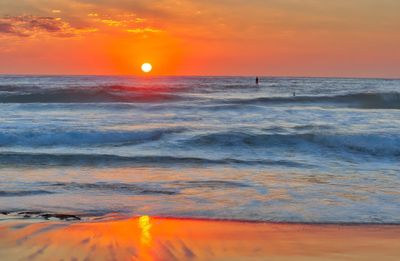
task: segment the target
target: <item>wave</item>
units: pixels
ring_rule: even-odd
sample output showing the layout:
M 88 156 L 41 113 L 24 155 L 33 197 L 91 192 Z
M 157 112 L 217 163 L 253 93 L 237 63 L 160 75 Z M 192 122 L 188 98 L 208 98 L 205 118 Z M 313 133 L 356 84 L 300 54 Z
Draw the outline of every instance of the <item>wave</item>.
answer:
M 60 183 L 42 183 L 44 186 L 57 189 L 61 189 L 70 191 L 73 190 L 98 191 L 104 193 L 116 192 L 124 194 L 131 194 L 140 195 L 151 194 L 174 195 L 180 193 L 176 190 L 170 189 L 165 189 L 160 187 L 154 188 L 148 185 L 139 184 L 117 183 L 106 183 L 102 182 L 94 183 L 78 183 L 74 182 L 66 183 L 58 182 Z
M 212 189 L 231 188 L 239 188 L 252 187 L 248 184 L 233 181 L 217 180 L 189 180 L 187 181 L 181 181 L 169 182 L 173 185 L 187 189 L 188 188 L 208 188 Z
M 25 86 L 0 85 L 0 103 L 148 103 L 171 102 L 193 100 L 200 100 L 204 99 L 212 103 L 202 105 L 211 106 L 219 105 L 215 109 L 229 109 L 229 107 L 224 107 L 221 105 L 257 105 L 280 104 L 333 104 L 356 108 L 369 109 L 400 109 L 400 92 L 363 92 L 334 95 L 316 96 L 290 96 L 246 98 L 233 98 L 229 99 L 209 98 L 201 98 L 202 96 L 191 94 L 231 92 L 224 84 L 220 83 L 209 86 L 208 85 L 200 87 L 193 83 L 189 85 L 180 86 L 178 83 L 156 86 L 134 86 L 112 85 L 96 85 L 92 82 L 93 86 L 65 86 L 61 87 Z M 246 85 L 238 84 L 240 85 L 228 85 L 229 88 L 237 88 L 246 90 L 246 93 L 252 93 L 253 87 Z
M 182 100 L 183 98 L 176 92 L 164 89 L 140 88 L 117 86 L 104 86 L 82 87 L 47 88 L 31 87 L 0 86 L 0 103 L 130 103 L 165 102 Z
M 40 131 L 34 131 L 16 132 L 0 133 L 0 147 L 11 146 L 36 147 L 57 146 L 65 146 L 69 147 L 89 145 L 98 146 L 117 146 L 132 145 L 155 141 L 162 139 L 165 135 L 184 132 L 185 128 L 176 127 L 178 128 L 164 128 L 133 131 L 65 131 L 67 132 L 53 131 L 48 132 Z
M 330 133 L 332 134 L 314 133 L 278 134 L 256 133 L 234 132 L 219 132 L 215 133 L 210 133 L 198 136 L 185 141 L 186 145 L 205 147 L 213 146 L 220 147 L 233 147 L 256 148 L 281 147 L 283 148 L 313 151 L 315 148 L 310 146 L 317 146 L 333 150 L 346 151 L 356 153 L 367 154 L 377 156 L 400 156 L 400 135 L 359 134 Z
M 41 195 L 47 194 L 51 194 L 55 193 L 50 191 L 44 190 L 21 190 L 19 191 L 0 191 L 0 197 L 17 197 L 28 196 Z
M 34 184 L 45 188 L 55 190 L 60 190 L 60 189 L 69 191 L 73 190 L 94 191 L 99 191 L 103 193 L 110 193 L 135 194 L 141 194 L 139 195 L 148 194 L 175 195 L 181 193 L 182 190 L 187 189 L 197 188 L 220 189 L 241 188 L 252 187 L 248 184 L 233 181 L 215 180 L 193 180 L 183 181 L 176 180 L 178 181 L 170 181 L 165 183 L 161 182 L 157 182 L 137 183 L 133 184 L 129 183 L 109 183 L 104 182 L 88 183 L 66 182 L 61 182 L 53 183 L 43 182 Z
M 34 190 L 22 190 L 0 191 L 0 197 L 17 197 L 52 194 L 69 192 L 80 193 L 84 192 L 85 193 L 90 192 L 97 193 L 135 195 L 175 195 L 180 194 L 187 189 L 225 189 L 246 188 L 253 187 L 249 184 L 232 181 L 216 180 L 175 180 L 177 181 L 159 182 L 133 183 L 115 183 L 103 182 L 89 183 L 67 182 L 36 182 L 32 184 L 36 189 Z
M 233 164 L 242 165 L 259 165 L 274 166 L 299 167 L 312 167 L 309 165 L 287 160 L 270 160 L 266 159 L 258 160 L 248 160 L 232 158 L 212 159 L 193 157 L 156 156 L 122 156 L 102 154 L 56 154 L 34 153 L 22 153 L 4 152 L 0 154 L 0 165 L 7 166 L 17 166 L 21 167 L 40 166 L 95 166 L 99 167 L 104 166 L 149 166 L 147 165 L 156 166 L 185 165 L 229 165 Z
M 250 99 L 233 99 L 223 100 L 224 103 L 231 104 L 273 104 L 296 103 L 325 104 L 327 103 L 342 104 L 350 107 L 368 109 L 400 109 L 400 93 L 396 92 L 389 92 L 387 93 L 356 93 L 339 95 L 327 96 L 305 96 L 283 97 L 262 97 Z

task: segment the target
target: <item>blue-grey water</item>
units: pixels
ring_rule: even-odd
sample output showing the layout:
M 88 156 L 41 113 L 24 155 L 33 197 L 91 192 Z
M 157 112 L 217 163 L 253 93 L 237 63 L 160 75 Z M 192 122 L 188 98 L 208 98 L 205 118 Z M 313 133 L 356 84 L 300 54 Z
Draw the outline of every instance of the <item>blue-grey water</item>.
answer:
M 311 78 L 261 78 L 260 85 L 256 86 L 252 77 L 149 77 L 145 78 L 84 76 L 66 77 L 22 76 L 0 76 L 0 211 L 40 211 L 89 215 L 101 215 L 114 212 L 132 215 L 150 215 L 292 222 L 313 222 L 400 223 L 400 80 Z

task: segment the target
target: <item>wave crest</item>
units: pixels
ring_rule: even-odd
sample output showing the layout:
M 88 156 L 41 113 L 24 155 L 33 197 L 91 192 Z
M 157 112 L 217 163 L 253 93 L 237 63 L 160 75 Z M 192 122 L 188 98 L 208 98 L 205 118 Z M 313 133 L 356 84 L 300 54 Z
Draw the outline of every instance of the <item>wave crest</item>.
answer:
M 20 190 L 16 191 L 0 191 L 0 197 L 17 197 L 28 196 L 41 195 L 51 194 L 55 193 L 50 191 L 44 190 Z
M 69 147 L 86 145 L 105 146 L 134 145 L 159 140 L 166 135 L 185 131 L 185 129 L 180 127 L 176 128 L 166 128 L 131 131 L 75 131 L 57 132 L 53 131 L 47 132 L 43 132 L 33 131 L 0 133 L 0 146 L 19 146 L 28 147 L 65 146 Z
M 49 88 L 29 87 L 24 87 L 18 88 L 14 86 L 0 86 L 0 103 L 131 103 L 164 102 L 181 100 L 183 98 L 176 93 L 167 90 L 142 89 L 119 86 L 104 86 L 82 87 Z
M 334 133 L 330 134 L 316 133 L 277 134 L 252 133 L 236 132 L 217 132 L 198 136 L 186 141 L 187 145 L 196 146 L 241 147 L 246 148 L 279 147 L 291 149 L 296 149 L 306 151 L 313 151 L 315 148 L 310 146 L 318 146 L 327 149 L 352 152 L 377 156 L 400 156 L 400 135 L 356 134 L 350 134 Z
M 240 104 L 276 104 L 293 103 L 328 104 L 326 103 L 341 104 L 350 107 L 360 108 L 367 109 L 400 109 L 400 93 L 394 92 L 390 92 L 388 93 L 357 93 L 340 95 L 328 96 L 305 96 L 283 97 L 262 97 L 251 99 L 237 99 L 225 100 L 225 103 Z

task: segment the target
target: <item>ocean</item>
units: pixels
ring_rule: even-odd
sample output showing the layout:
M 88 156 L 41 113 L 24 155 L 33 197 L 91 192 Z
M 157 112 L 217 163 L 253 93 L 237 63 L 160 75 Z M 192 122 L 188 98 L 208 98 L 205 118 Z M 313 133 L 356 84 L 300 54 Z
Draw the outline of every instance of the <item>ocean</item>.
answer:
M 261 77 L 258 87 L 253 77 L 126 77 L 96 76 L 0 76 L 0 212 L 34 211 L 75 214 L 82 216 L 100 216 L 112 213 L 134 216 L 147 215 L 156 216 L 282 222 L 329 223 L 400 223 L 400 80 L 382 79 L 295 78 Z

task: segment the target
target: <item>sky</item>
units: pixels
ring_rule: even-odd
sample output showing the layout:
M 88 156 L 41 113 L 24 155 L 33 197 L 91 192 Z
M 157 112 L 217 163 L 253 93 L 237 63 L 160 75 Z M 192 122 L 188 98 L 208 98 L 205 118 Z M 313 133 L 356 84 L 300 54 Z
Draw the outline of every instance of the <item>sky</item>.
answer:
M 394 0 L 194 0 L 0 0 L 0 74 L 141 75 L 140 67 L 143 62 L 152 63 L 154 75 L 230 75 L 370 77 L 400 78 L 400 1 Z

